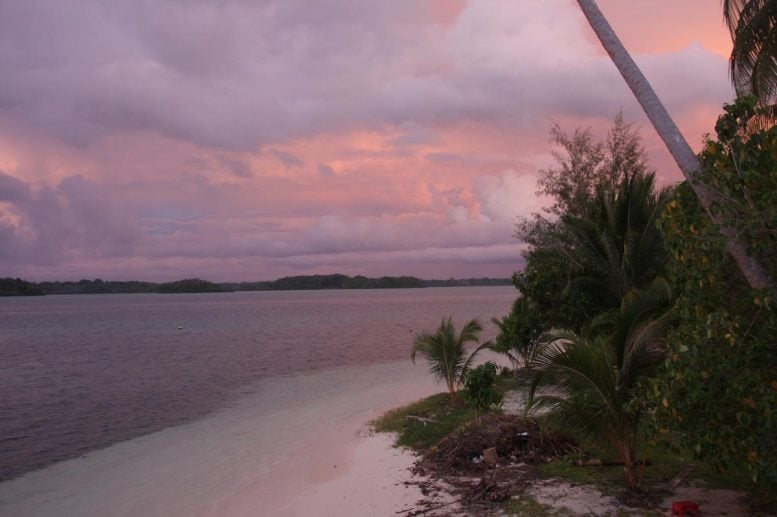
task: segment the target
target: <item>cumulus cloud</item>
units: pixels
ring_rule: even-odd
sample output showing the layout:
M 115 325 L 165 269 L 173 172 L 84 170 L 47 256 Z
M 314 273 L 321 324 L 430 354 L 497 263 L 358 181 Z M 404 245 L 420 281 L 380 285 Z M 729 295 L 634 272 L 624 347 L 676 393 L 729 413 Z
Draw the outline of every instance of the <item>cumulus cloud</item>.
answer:
M 64 259 L 90 257 L 110 257 L 126 255 L 138 241 L 140 237 L 139 227 L 107 197 L 106 192 L 96 185 L 79 176 L 68 176 L 54 188 L 46 187 L 35 189 L 18 179 L 0 172 L 0 203 L 0 234 L 0 255 L 9 266 L 19 260 L 39 264 L 56 264 Z
M 535 197 L 536 172 L 550 161 L 546 132 L 551 116 L 567 127 L 594 125 L 600 131 L 622 106 L 628 118 L 644 120 L 618 73 L 597 44 L 572 0 L 418 0 L 414 2 L 346 0 L 190 1 L 0 0 L 0 169 L 0 255 L 5 270 L 40 276 L 98 274 L 163 279 L 189 274 L 232 280 L 311 272 L 383 273 L 455 276 L 483 273 L 506 276 L 520 266 L 520 245 L 513 237 L 515 219 L 538 210 L 544 201 Z M 652 52 L 646 43 L 635 57 L 680 123 L 706 116 L 730 95 L 724 58 L 703 45 L 683 43 Z
M 41 126 L 65 140 L 83 144 L 113 131 L 150 130 L 207 145 L 250 150 L 262 144 L 337 129 L 407 123 L 436 124 L 476 119 L 526 127 L 542 122 L 549 112 L 580 116 L 602 113 L 604 106 L 629 104 L 631 98 L 606 56 L 600 56 L 586 38 L 576 6 L 568 0 L 523 1 L 489 0 L 468 3 L 448 27 L 418 22 L 420 9 L 394 0 L 342 1 L 225 2 L 119 2 L 31 0 L 27 2 L 6 2 L 0 20 L 0 67 L 0 109 L 23 122 Z M 669 104 L 721 98 L 719 89 L 708 87 L 718 81 L 726 60 L 699 46 L 681 53 L 650 57 L 647 68 L 659 80 L 671 73 L 673 83 L 697 84 L 682 94 L 666 88 Z M 422 134 L 408 134 L 399 144 L 425 138 Z
M 537 175 L 534 173 L 520 174 L 512 170 L 502 171 L 501 176 L 484 176 L 475 179 L 475 190 L 480 200 L 480 212 L 491 221 L 515 223 L 518 217 L 527 217 L 533 213 L 539 212 L 547 204 L 544 198 L 536 194 L 537 188 Z

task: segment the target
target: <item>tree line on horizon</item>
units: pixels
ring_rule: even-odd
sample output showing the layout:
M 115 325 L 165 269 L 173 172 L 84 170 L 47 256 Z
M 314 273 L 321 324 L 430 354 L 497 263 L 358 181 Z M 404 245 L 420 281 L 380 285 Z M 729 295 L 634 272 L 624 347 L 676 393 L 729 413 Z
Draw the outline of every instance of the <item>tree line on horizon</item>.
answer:
M 353 277 L 341 274 L 330 275 L 305 275 L 285 277 L 270 281 L 216 283 L 196 278 L 184 279 L 172 282 L 159 283 L 138 281 L 107 281 L 100 279 L 73 281 L 55 281 L 33 282 L 17 278 L 0 278 L 0 296 L 32 296 L 64 294 L 174 293 L 291 290 L 359 289 L 423 288 L 428 287 L 491 286 L 511 285 L 511 278 L 479 278 L 435 280 L 426 280 L 411 276 L 386 276 L 373 278 L 359 275 Z

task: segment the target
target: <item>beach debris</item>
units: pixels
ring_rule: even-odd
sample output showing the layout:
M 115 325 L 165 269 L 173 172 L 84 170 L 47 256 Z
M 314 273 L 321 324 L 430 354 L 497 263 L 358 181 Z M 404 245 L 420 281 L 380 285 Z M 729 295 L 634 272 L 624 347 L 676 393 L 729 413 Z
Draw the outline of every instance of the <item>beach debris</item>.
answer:
M 670 484 L 672 489 L 676 489 L 690 474 L 696 466 L 692 464 L 688 464 L 673 478 Z
M 483 461 L 489 465 L 496 466 L 499 459 L 497 453 L 495 446 L 490 448 L 484 449 L 483 454 Z
M 699 515 L 700 511 L 699 506 L 696 502 L 692 501 L 677 501 L 672 503 L 672 514 L 677 516 L 682 517 L 686 515 Z
M 491 414 L 482 416 L 479 423 L 475 423 L 453 432 L 441 440 L 436 447 L 424 454 L 423 465 L 427 471 L 443 473 L 447 475 L 478 474 L 482 472 L 484 466 L 493 467 L 499 462 L 503 467 L 521 464 L 526 466 L 544 463 L 549 459 L 557 458 L 568 451 L 572 441 L 549 431 L 541 433 L 536 423 L 514 415 Z M 493 457 L 497 459 L 491 463 L 485 459 L 487 449 L 492 449 Z
M 524 490 L 537 475 L 535 466 L 561 456 L 570 450 L 571 440 L 548 431 L 543 432 L 535 422 L 517 415 L 495 414 L 485 414 L 480 419 L 453 432 L 425 451 L 411 470 L 412 474 L 424 477 L 423 483 L 431 482 L 453 499 L 441 502 L 436 496 L 420 501 L 414 510 L 406 509 L 396 513 L 407 517 L 422 515 L 479 515 L 491 512 L 495 504 L 509 498 L 518 491 Z
M 406 415 L 405 419 L 410 420 L 419 421 L 423 423 L 425 428 L 428 422 L 429 423 L 438 423 L 438 420 L 433 419 L 431 418 L 423 417 L 412 415 Z

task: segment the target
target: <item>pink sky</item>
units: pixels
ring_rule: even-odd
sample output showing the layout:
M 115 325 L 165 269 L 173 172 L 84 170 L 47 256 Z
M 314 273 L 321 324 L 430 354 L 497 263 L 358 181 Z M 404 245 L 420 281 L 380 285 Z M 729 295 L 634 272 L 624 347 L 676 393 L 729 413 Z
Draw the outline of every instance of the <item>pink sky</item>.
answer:
M 425 278 L 507 276 L 521 268 L 521 244 L 512 234 L 516 217 L 539 210 L 543 202 L 535 196 L 537 171 L 552 164 L 548 130 L 553 120 L 568 130 L 588 126 L 602 136 L 619 110 L 640 128 L 653 166 L 663 184 L 676 182 L 681 176 L 572 0 L 339 0 L 193 1 L 0 0 L 0 276 L 18 276 L 32 280 L 95 278 L 165 280 L 196 276 L 217 281 L 270 279 L 299 274 L 413 275 Z M 601 0 L 599 5 L 634 56 L 693 147 L 698 148 L 732 91 L 726 69 L 730 43 L 718 2 L 691 0 Z

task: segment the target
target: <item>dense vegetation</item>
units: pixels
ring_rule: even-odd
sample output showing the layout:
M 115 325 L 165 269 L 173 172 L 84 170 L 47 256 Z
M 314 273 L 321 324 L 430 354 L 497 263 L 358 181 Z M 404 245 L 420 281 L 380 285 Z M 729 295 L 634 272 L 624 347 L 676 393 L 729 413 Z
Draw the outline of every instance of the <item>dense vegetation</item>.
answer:
M 100 279 L 91 280 L 83 279 L 76 282 L 41 282 L 35 285 L 45 294 L 101 294 L 124 293 L 135 293 L 156 292 L 157 284 L 147 282 L 133 281 L 104 281 Z
M 747 471 L 755 480 L 777 488 L 777 315 L 773 292 L 751 290 L 726 252 L 720 234 L 684 184 L 677 190 L 661 221 L 672 257 L 668 273 L 679 294 L 676 307 L 678 319 L 668 336 L 669 354 L 657 377 L 652 380 L 646 392 L 652 399 L 658 431 L 679 437 L 681 443 L 697 457 L 721 468 L 732 468 Z M 728 107 L 716 126 L 718 138 L 707 142 L 701 156 L 704 169 L 700 179 L 716 189 L 726 201 L 715 208 L 747 239 L 750 254 L 768 265 L 771 278 L 777 278 L 777 127 L 755 132 L 748 130 L 749 121 L 756 115 L 754 98 L 745 98 Z
M 197 293 L 220 292 L 227 292 L 229 290 L 222 287 L 221 285 L 197 278 L 190 278 L 158 285 L 157 292 L 166 294 L 175 293 Z
M 668 259 L 664 238 L 657 224 L 671 193 L 657 187 L 636 131 L 618 115 L 604 143 L 595 141 L 589 131 L 579 130 L 568 136 L 558 126 L 552 129 L 553 140 L 562 150 L 556 154 L 557 166 L 540 172 L 539 188 L 554 201 L 546 212 L 520 222 L 517 234 L 530 245 L 525 255 L 527 265 L 523 273 L 515 275 L 515 284 L 523 293 L 510 314 L 498 322 L 500 330 L 495 349 L 508 353 L 515 365 L 523 367 L 531 384 L 530 399 L 535 410 L 549 410 L 549 423 L 581 437 L 597 439 L 617 452 L 626 467 L 628 486 L 635 487 L 640 484 L 634 464 L 638 456 L 640 424 L 646 409 L 637 403 L 636 389 L 642 376 L 653 371 L 662 357 L 661 328 L 672 296 L 668 283 L 660 276 Z
M 500 332 L 491 348 L 506 355 L 529 388 L 528 413 L 552 427 L 598 443 L 606 454 L 616 454 L 623 463 L 629 488 L 639 488 L 649 449 L 681 452 L 661 459 L 693 457 L 722 472 L 747 473 L 755 492 L 772 501 L 777 488 L 777 303 L 777 193 L 777 0 L 725 0 L 722 7 L 734 41 L 730 67 L 739 98 L 717 119 L 716 139 L 708 138 L 700 156 L 695 155 L 593 1 L 578 0 L 578 4 L 688 180 L 670 190 L 657 188 L 637 135 L 619 116 L 605 143 L 594 141 L 589 131 L 579 130 L 569 136 L 557 126 L 552 129 L 553 141 L 560 146 L 556 167 L 540 172 L 539 190 L 554 201 L 545 212 L 519 222 L 517 234 L 527 245 L 525 270 L 512 278 L 522 295 L 505 318 L 493 319 Z M 475 377 L 484 387 L 491 387 L 492 370 Z M 394 429 L 406 433 L 408 424 Z
M 550 409 L 547 423 L 610 447 L 625 461 L 628 485 L 636 488 L 640 481 L 636 465 L 640 444 L 667 443 L 717 468 L 745 472 L 762 487 L 777 487 L 777 419 L 777 311 L 771 290 L 753 290 L 727 252 L 720 226 L 704 211 L 686 182 L 668 191 L 656 188 L 635 132 L 618 117 L 606 142 L 595 142 L 586 130 L 568 136 L 555 127 L 552 135 L 563 151 L 557 154 L 558 167 L 541 172 L 540 188 L 556 202 L 544 213 L 519 223 L 518 233 L 528 244 L 525 271 L 513 277 L 522 294 L 508 316 L 496 321 L 500 329 L 495 347 L 528 373 L 534 408 Z M 777 277 L 777 128 L 756 131 L 750 122 L 757 114 L 755 98 L 743 98 L 727 108 L 716 125 L 717 139 L 708 140 L 700 157 L 703 168 L 696 178 L 716 191 L 717 201 L 712 206 L 713 215 L 747 242 L 749 255 L 767 266 L 772 279 Z
M 311 290 L 334 289 L 371 289 L 394 288 L 416 288 L 425 287 L 420 279 L 410 276 L 392 277 L 387 276 L 376 278 L 371 278 L 359 275 L 352 277 L 341 274 L 333 274 L 331 275 L 312 275 L 285 277 L 272 281 L 246 283 L 226 284 L 237 290 Z
M 37 286 L 34 283 L 28 282 L 18 278 L 0 278 L 0 293 L 4 296 L 31 296 L 44 294 L 42 290 Z
M 422 281 L 424 287 L 455 287 L 478 286 L 508 286 L 513 284 L 510 278 L 492 278 L 482 277 L 478 278 L 456 279 L 452 278 L 441 280 L 430 280 L 426 279 Z

